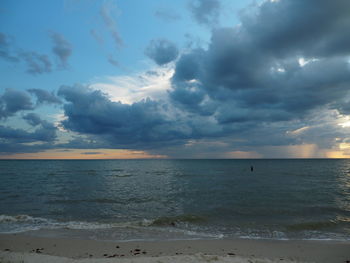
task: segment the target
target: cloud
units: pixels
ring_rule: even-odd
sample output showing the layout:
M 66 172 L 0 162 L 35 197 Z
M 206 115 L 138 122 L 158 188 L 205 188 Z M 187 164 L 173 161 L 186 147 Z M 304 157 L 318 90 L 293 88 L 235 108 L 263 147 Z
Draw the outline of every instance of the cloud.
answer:
M 173 126 L 169 118 L 164 112 L 163 105 L 155 101 L 148 99 L 137 102 L 130 105 L 111 101 L 106 95 L 99 91 L 95 91 L 83 86 L 68 87 L 63 85 L 59 90 L 58 94 L 64 98 L 69 103 L 64 105 L 64 109 L 67 120 L 62 122 L 65 129 L 81 133 L 92 135 L 97 135 L 104 138 L 114 144 L 122 147 L 129 146 L 133 144 L 143 144 L 144 142 L 161 141 L 166 141 L 180 133 L 179 128 Z
M 52 145 L 56 138 L 56 127 L 46 121 L 42 121 L 41 126 L 31 133 L 27 131 L 22 129 L 17 129 L 1 125 L 0 126 L 0 143 L 1 147 L 0 153 L 27 152 L 39 151 L 41 150 L 50 148 L 48 144 Z M 28 145 L 28 143 L 41 143 L 38 145 Z
M 41 127 L 34 132 L 38 141 L 50 142 L 54 142 L 56 140 L 57 136 L 56 131 L 57 133 L 57 127 L 55 127 L 55 125 L 44 120 L 42 120 L 41 123 Z
M 62 97 L 65 119 L 61 122 L 64 128 L 82 136 L 67 143 L 56 144 L 55 147 L 66 148 L 97 149 L 110 148 L 141 149 L 173 157 L 218 157 L 222 158 L 235 156 L 276 157 L 276 152 L 280 156 L 325 157 L 325 150 L 337 150 L 340 145 L 347 145 L 350 128 L 341 122 L 350 111 L 350 68 L 349 64 L 350 50 L 350 35 L 349 2 L 337 0 L 331 2 L 324 0 L 281 0 L 267 1 L 241 12 L 241 22 L 238 26 L 229 28 L 217 27 L 213 30 L 208 48 L 190 48 L 182 52 L 179 58 L 176 46 L 176 55 L 169 56 L 170 52 L 155 40 L 149 47 L 148 55 L 160 66 L 176 59 L 176 62 L 136 76 L 121 76 L 109 79 L 109 83 L 96 83 L 90 87 L 81 85 L 59 87 L 58 96 Z M 0 97 L 0 111 L 3 118 L 19 111 L 33 108 L 30 99 L 26 107 L 13 105 L 7 106 L 9 99 Z M 11 137 L 24 131 L 7 130 L 3 126 L 2 135 L 10 141 Z M 35 116 L 25 115 L 26 120 L 35 126 Z M 35 136 L 23 133 L 23 139 L 30 140 Z M 201 18 L 204 24 L 211 24 L 213 20 Z M 196 10 L 200 10 L 201 1 Z
M 348 54 L 350 40 L 347 33 L 343 34 L 350 23 L 349 14 L 350 2 L 342 0 L 336 0 L 331 2 L 323 0 L 300 1 L 283 0 L 274 2 L 266 1 L 255 10 L 248 10 L 251 12 L 243 12 L 241 16 L 242 24 L 242 31 L 245 31 L 247 37 L 251 37 L 251 41 L 268 52 L 270 52 L 277 56 L 282 56 L 286 54 L 303 56 L 308 58 L 313 57 L 319 57 L 331 55 L 344 55 Z
M 87 155 L 100 155 L 104 153 L 100 152 L 83 152 L 80 154 Z
M 13 54 L 12 47 L 11 38 L 3 33 L 0 32 L 0 58 L 2 58 L 8 61 L 13 62 L 19 62 L 19 59 Z
M 47 73 L 51 72 L 51 63 L 48 56 L 34 51 L 27 51 L 19 50 L 15 47 L 13 39 L 11 37 L 0 32 L 0 57 L 10 62 L 18 62 L 22 61 L 26 64 L 27 68 L 26 72 L 33 75 Z
M 179 53 L 178 49 L 175 44 L 168 40 L 164 39 L 153 39 L 149 44 L 145 51 L 145 54 L 159 65 L 164 65 L 176 59 Z
M 109 149 L 114 148 L 107 142 L 102 142 L 101 140 L 97 141 L 98 139 L 97 137 L 91 136 L 75 136 L 67 142 L 63 143 L 59 143 L 55 145 L 55 148 L 68 150 L 66 149 L 101 149 L 106 148 L 104 149 Z
M 178 112 L 165 102 L 148 99 L 143 100 L 129 104 L 111 101 L 107 96 L 100 91 L 93 90 L 85 86 L 62 86 L 59 90 L 58 94 L 64 98 L 67 102 L 64 106 L 64 111 L 67 118 L 62 123 L 65 129 L 90 136 L 92 140 L 100 143 L 99 148 L 106 148 L 115 147 L 133 149 L 143 149 L 163 147 L 170 145 L 181 143 L 186 139 L 203 137 L 204 136 L 215 136 L 220 132 L 216 126 L 210 120 L 198 118 L 193 120 L 190 116 Z
M 154 100 L 165 100 L 171 87 L 170 81 L 169 80 L 173 74 L 173 68 L 170 66 L 164 66 L 160 67 L 155 67 L 150 70 L 138 72 L 132 75 L 110 76 L 106 78 L 100 79 L 96 82 L 91 84 L 90 88 L 101 91 L 109 95 L 109 98 L 113 101 L 119 101 L 125 104 L 131 104 L 146 98 L 150 98 Z
M 54 143 L 57 138 L 57 128 L 53 124 L 41 119 L 39 115 L 35 113 L 29 113 L 25 115 L 24 114 L 23 119 L 27 121 L 33 128 L 36 127 L 36 129 L 28 132 L 28 129 L 14 128 L 4 125 L 0 125 L 0 154 L 26 153 L 33 152 L 39 152 L 45 150 L 55 148 Z
M 42 123 L 42 121 L 38 114 L 34 113 L 29 113 L 23 116 L 24 121 L 25 120 L 32 126 L 36 126 Z
M 39 152 L 45 150 L 54 148 L 55 142 L 57 138 L 57 128 L 51 123 L 45 120 L 42 120 L 38 114 L 33 112 L 27 114 L 22 117 L 32 127 L 28 129 L 17 128 L 9 127 L 11 126 L 0 125 L 0 155 L 9 154 L 20 153 Z M 21 96 L 27 96 L 27 93 L 21 92 L 7 91 L 7 97 L 9 92 L 11 92 L 11 99 L 15 94 L 17 99 Z M 13 111 L 23 110 L 23 106 L 20 108 L 16 107 Z M 32 109 L 32 107 L 28 105 L 26 108 L 27 110 Z
M 42 89 L 28 89 L 28 93 L 29 92 L 33 94 L 37 97 L 37 104 L 49 103 L 50 104 L 60 104 L 62 103 L 60 99 L 54 95 L 55 94 Z
M 119 62 L 118 61 L 114 59 L 112 55 L 109 55 L 108 58 L 108 62 L 112 65 L 116 67 L 120 67 Z
M 204 107 L 211 105 L 214 117 L 222 124 L 249 122 L 269 122 L 290 121 L 294 119 L 304 118 L 311 112 L 320 108 L 338 108 L 337 103 L 348 96 L 348 87 L 350 83 L 349 64 L 346 55 L 350 55 L 350 45 L 344 45 L 343 40 L 350 39 L 350 33 L 344 33 L 346 27 L 350 26 L 349 13 L 349 3 L 345 1 L 335 1 L 330 5 L 328 1 L 301 1 L 282 0 L 272 2 L 267 0 L 253 12 L 242 15 L 242 24 L 235 28 L 219 28 L 213 31 L 211 42 L 208 49 L 195 49 L 181 56 L 176 63 L 175 72 L 173 79 L 173 90 L 170 94 L 173 100 L 192 110 L 196 109 L 198 114 L 202 114 Z M 302 57 L 307 63 L 299 63 Z M 181 93 L 186 95 L 176 96 Z
M 242 23 L 238 27 L 228 28 L 218 28 L 213 31 L 211 41 L 207 49 L 196 48 L 183 53 L 176 62 L 167 106 L 170 112 L 178 114 L 188 132 L 185 136 L 177 136 L 176 143 L 185 152 L 184 146 L 188 140 L 200 141 L 209 138 L 232 141 L 224 151 L 251 151 L 256 147 L 266 154 L 270 151 L 265 146 L 278 146 L 310 144 L 323 148 L 331 148 L 337 145 L 335 138 L 339 141 L 345 140 L 347 131 L 339 129 L 334 121 L 320 119 L 320 114 L 326 115 L 334 110 L 338 113 L 333 116 L 336 120 L 340 118 L 339 112 L 347 114 L 350 100 L 349 88 L 350 82 L 350 69 L 348 59 L 350 52 L 350 45 L 346 44 L 350 37 L 350 33 L 344 29 L 350 26 L 349 13 L 349 3 L 345 1 L 336 1 L 330 5 L 328 1 L 307 2 L 303 1 L 279 0 L 281 1 L 267 1 L 251 10 L 241 14 Z M 311 127 L 306 131 L 294 136 L 287 132 L 307 126 Z M 208 121 L 207 133 L 198 127 Z M 173 119 L 176 126 L 180 119 Z M 296 33 L 302 28 L 300 36 Z M 304 147 L 295 147 L 300 150 Z
M 97 31 L 93 29 L 91 29 L 90 32 L 91 36 L 96 40 L 98 44 L 102 45 L 104 42 L 103 38 L 102 37 L 98 32 L 99 31 Z
M 19 57 L 26 63 L 27 67 L 27 68 L 26 72 L 34 75 L 39 74 L 48 73 L 52 71 L 51 66 L 52 66 L 50 61 L 47 55 L 36 53 L 38 52 L 32 52 L 27 51 L 19 53 Z
M 100 13 L 102 17 L 104 22 L 108 29 L 115 43 L 117 48 L 121 48 L 124 44 L 122 39 L 118 31 L 117 25 L 113 17 L 113 11 L 114 13 L 117 8 L 116 6 L 113 2 L 109 1 L 105 1 L 107 2 L 104 2 L 101 8 Z
M 191 0 L 189 4 L 189 9 L 192 14 L 193 18 L 200 24 L 208 26 L 213 26 L 217 24 L 219 19 L 220 9 L 221 5 L 219 0 Z
M 12 89 L 6 89 L 4 93 L 0 97 L 0 119 L 5 119 L 14 115 L 18 112 L 22 111 L 33 110 L 35 109 L 35 105 L 33 104 L 32 99 L 28 92 L 20 90 Z M 37 104 L 48 103 L 54 103 L 59 104 L 62 102 L 55 95 L 44 90 L 38 89 L 29 89 L 28 91 L 36 95 L 37 99 Z M 31 114 L 26 115 L 35 118 Z
M 62 35 L 55 32 L 51 32 L 50 35 L 51 39 L 53 42 L 53 46 L 52 50 L 53 52 L 57 57 L 59 61 L 59 67 L 63 68 L 67 68 L 68 66 L 68 59 L 71 55 L 72 53 L 72 49 L 71 45 Z
M 34 109 L 34 107 L 32 103 L 31 98 L 27 92 L 18 90 L 10 89 L 6 89 L 4 93 L 0 96 L 0 119 L 4 119 L 11 116 L 20 111 L 26 110 L 30 110 Z
M 173 22 L 178 20 L 182 18 L 181 17 L 180 15 L 175 13 L 174 10 L 160 9 L 156 11 L 155 11 L 154 15 L 158 18 L 163 20 L 164 21 L 169 22 Z
M 58 94 L 66 100 L 64 109 L 67 120 L 62 122 L 66 129 L 83 134 L 102 145 L 135 149 L 151 149 L 160 154 L 176 156 L 186 153 L 191 153 L 196 156 L 205 156 L 201 150 L 215 154 L 220 150 L 226 157 L 241 153 L 248 153 L 254 156 L 265 156 L 272 153 L 273 149 L 290 148 L 284 153 L 294 155 L 298 151 L 308 151 L 307 155 L 314 154 L 315 149 L 331 149 L 347 139 L 347 130 L 340 128 L 337 122 L 341 116 L 338 111 L 345 110 L 345 104 L 349 101 L 350 69 L 347 56 L 350 55 L 350 47 L 336 42 L 345 35 L 350 38 L 350 33 L 344 30 L 350 23 L 347 12 L 348 3 L 344 1 L 335 1 L 330 9 L 327 1 L 317 1 L 310 13 L 310 2 L 294 0 L 266 1 L 249 14 L 242 14 L 242 24 L 233 28 L 218 28 L 213 30 L 211 40 L 207 49 L 199 48 L 186 50 L 175 63 L 174 73 L 171 79 L 171 87 L 161 99 L 148 99 L 129 102 L 129 104 L 113 101 L 106 95 L 99 91 L 94 91 L 87 87 L 61 87 Z M 294 24 L 287 21 L 294 21 L 297 14 L 305 14 L 296 23 L 300 25 L 314 20 L 308 28 L 312 37 L 306 36 L 302 39 L 297 39 L 293 36 Z M 320 29 L 317 24 L 317 20 L 323 25 Z M 324 21 L 319 14 L 324 12 Z M 275 23 L 280 17 L 281 23 Z
M 32 153 L 41 152 L 50 149 L 52 149 L 53 145 L 52 143 L 43 143 L 30 145 L 21 143 L 9 142 L 4 142 L 0 137 L 0 154 L 3 155 L 21 153 Z M 1 131 L 1 126 L 0 129 Z

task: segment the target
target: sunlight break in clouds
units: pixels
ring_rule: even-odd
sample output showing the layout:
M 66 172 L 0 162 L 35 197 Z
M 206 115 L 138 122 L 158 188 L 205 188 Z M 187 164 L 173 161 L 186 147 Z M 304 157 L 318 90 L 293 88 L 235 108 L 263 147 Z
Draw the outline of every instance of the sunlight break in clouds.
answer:
M 109 95 L 110 99 L 115 102 L 119 101 L 125 104 L 130 104 L 148 98 L 156 100 L 161 99 L 165 100 L 167 96 L 167 92 L 171 87 L 170 80 L 174 72 L 173 66 L 163 67 L 158 67 L 139 73 L 139 74 L 119 76 L 110 76 L 92 83 L 90 86 L 92 89 L 99 90 Z

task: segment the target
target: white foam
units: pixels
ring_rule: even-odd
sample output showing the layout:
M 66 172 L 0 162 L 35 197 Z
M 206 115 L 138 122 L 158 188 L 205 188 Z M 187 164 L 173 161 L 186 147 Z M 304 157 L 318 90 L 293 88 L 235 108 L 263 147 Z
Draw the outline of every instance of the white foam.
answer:
M 111 224 L 104 224 L 93 222 L 82 222 L 76 221 L 60 222 L 55 220 L 29 216 L 30 215 L 17 215 L 13 216 L 9 215 L 0 215 L 0 228 L 2 225 L 1 232 L 4 233 L 17 233 L 29 231 L 33 230 L 46 229 L 56 229 L 61 228 L 81 230 L 88 230 L 110 228 L 114 226 Z
M 18 215 L 14 216 L 6 215 L 0 215 L 0 223 L 5 223 L 22 222 L 46 222 L 47 220 L 43 218 L 38 218 L 40 217 L 35 218 L 31 216 L 27 215 Z

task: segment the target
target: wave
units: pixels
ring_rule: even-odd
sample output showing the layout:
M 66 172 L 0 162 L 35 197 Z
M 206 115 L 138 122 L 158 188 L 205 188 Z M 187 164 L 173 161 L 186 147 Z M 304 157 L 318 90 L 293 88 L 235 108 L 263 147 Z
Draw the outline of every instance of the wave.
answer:
M 123 169 L 119 168 L 121 169 L 114 169 L 106 170 L 104 171 L 111 172 L 122 172 L 125 170 Z
M 27 215 L 0 215 L 0 232 L 5 229 L 10 229 L 11 231 L 20 232 L 31 230 L 46 229 L 56 229 L 58 228 L 83 230 L 94 229 L 119 228 L 160 227 L 166 227 L 170 226 L 173 227 L 181 225 L 181 223 L 194 223 L 203 222 L 206 220 L 201 217 L 193 215 L 183 215 L 172 217 L 161 217 L 153 219 L 147 219 L 131 221 L 106 223 L 98 222 L 70 221 L 63 222 L 52 219 L 48 219 L 39 217 L 34 217 Z
M 214 225 L 209 225 L 207 218 L 201 216 L 188 214 L 168 217 L 160 217 L 149 219 L 144 219 L 116 222 L 97 222 L 75 221 L 63 221 L 27 215 L 0 215 L 0 233 L 18 233 L 39 230 L 71 229 L 76 230 L 105 230 L 111 233 L 115 232 L 120 233 L 133 233 L 131 237 L 138 233 L 144 238 L 157 236 L 174 238 L 179 237 L 183 239 L 204 238 L 216 239 L 229 238 L 268 239 L 286 240 L 290 239 L 339 240 L 349 240 L 349 236 L 345 233 L 341 234 L 336 232 L 333 233 L 330 228 L 337 224 L 336 221 L 331 221 L 309 222 L 289 225 L 285 231 L 278 231 L 270 229 L 252 229 L 245 227 L 243 228 L 221 229 Z
M 47 219 L 38 217 L 34 217 L 27 215 L 17 215 L 13 216 L 7 215 L 0 215 L 0 223 L 35 223 L 40 224 L 38 223 L 43 223 L 47 222 Z
M 153 226 L 175 226 L 182 223 L 192 223 L 194 224 L 199 223 L 203 223 L 207 220 L 203 217 L 189 214 L 185 214 L 183 215 L 176 216 L 170 217 L 160 217 L 156 219 L 153 220 L 150 225 Z
M 116 177 L 123 178 L 135 176 L 132 174 L 114 174 L 111 176 Z
M 49 229 L 60 229 L 58 228 L 69 229 L 83 230 L 94 229 L 99 229 L 110 228 L 114 226 L 111 224 L 94 222 L 72 221 L 62 222 L 52 219 L 43 218 L 39 217 L 34 217 L 27 215 L 13 215 L 15 216 L 7 215 L 0 215 L 0 232 L 7 233 L 11 233 L 24 232 L 32 230 Z
M 287 227 L 288 230 L 293 231 L 316 230 L 321 230 L 326 228 L 330 228 L 335 226 L 339 224 L 338 223 L 336 220 L 330 220 L 328 221 L 320 221 L 306 222 L 289 225 Z

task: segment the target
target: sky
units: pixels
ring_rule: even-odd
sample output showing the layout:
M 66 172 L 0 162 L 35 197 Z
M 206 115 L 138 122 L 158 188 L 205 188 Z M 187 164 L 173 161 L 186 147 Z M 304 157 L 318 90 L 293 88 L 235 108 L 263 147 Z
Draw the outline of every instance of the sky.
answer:
M 0 159 L 92 159 L 167 158 L 350 158 L 350 0 L 239 0 L 235 1 L 225 0 L 38 0 L 0 0 Z

